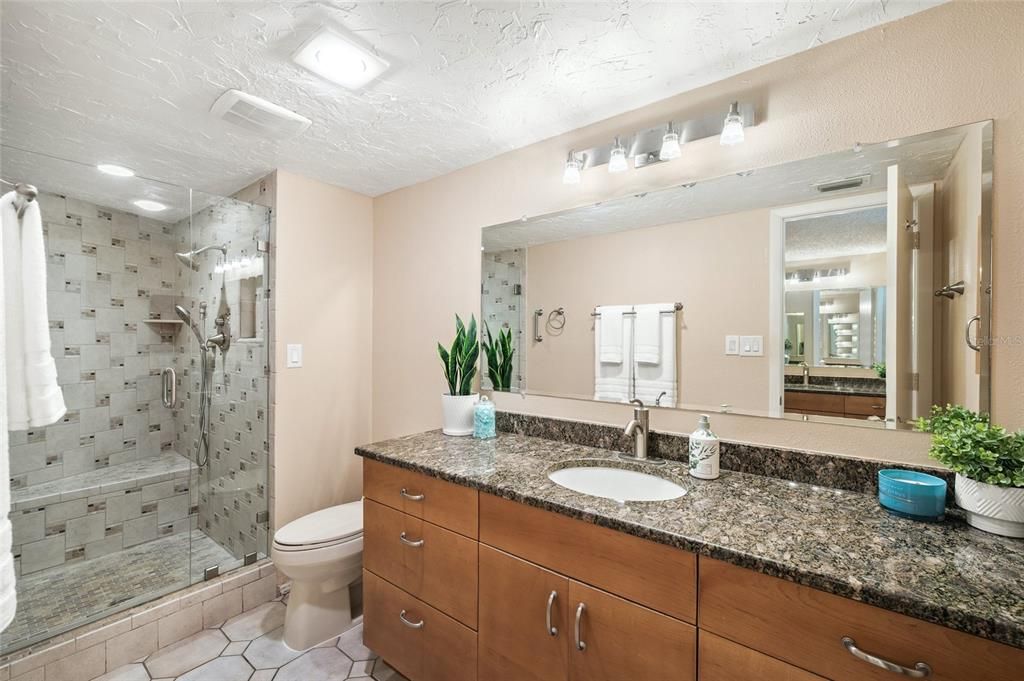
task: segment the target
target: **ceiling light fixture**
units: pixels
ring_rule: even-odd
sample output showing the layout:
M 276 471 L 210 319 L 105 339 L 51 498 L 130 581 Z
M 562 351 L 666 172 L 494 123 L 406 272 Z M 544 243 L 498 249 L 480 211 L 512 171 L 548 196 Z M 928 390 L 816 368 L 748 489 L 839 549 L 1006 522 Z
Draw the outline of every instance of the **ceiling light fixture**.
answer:
M 353 90 L 363 87 L 378 77 L 389 68 L 389 63 L 361 46 L 325 27 L 313 35 L 291 57 L 297 64 L 328 80 Z
M 663 138 L 659 156 L 660 160 L 673 160 L 681 157 L 681 150 L 679 138 L 679 134 L 674 130 L 673 123 L 670 121 L 667 126 L 667 130 Z
M 117 177 L 131 177 L 135 175 L 134 171 L 126 167 L 114 164 L 108 164 L 102 163 L 96 165 L 96 169 L 103 173 Z
M 725 119 L 720 138 L 720 145 L 729 146 L 744 142 L 744 128 L 742 116 L 740 115 L 738 102 L 733 102 Z
M 563 176 L 563 184 L 570 185 L 575 185 L 580 183 L 581 179 L 581 174 L 582 162 L 576 155 L 574 151 L 570 151 L 566 161 Z
M 628 163 L 626 157 L 626 151 L 620 140 L 619 136 L 616 136 L 610 154 L 608 165 L 608 171 L 611 173 L 619 173 L 628 170 Z
M 134 205 L 143 210 L 153 212 L 157 212 L 165 210 L 168 208 L 165 204 L 159 202 L 146 199 L 132 201 Z

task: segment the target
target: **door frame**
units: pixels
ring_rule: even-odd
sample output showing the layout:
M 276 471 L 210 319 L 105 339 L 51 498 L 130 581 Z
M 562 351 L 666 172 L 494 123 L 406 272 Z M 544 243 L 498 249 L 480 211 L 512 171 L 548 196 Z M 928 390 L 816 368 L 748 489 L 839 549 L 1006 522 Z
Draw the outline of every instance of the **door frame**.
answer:
M 839 214 L 887 205 L 887 191 L 878 191 L 777 207 L 770 210 L 769 221 L 769 333 L 766 348 L 769 358 L 768 414 L 772 417 L 782 417 L 784 410 L 783 398 L 784 382 L 784 343 L 781 325 L 785 315 L 785 225 L 787 221 L 795 219 Z

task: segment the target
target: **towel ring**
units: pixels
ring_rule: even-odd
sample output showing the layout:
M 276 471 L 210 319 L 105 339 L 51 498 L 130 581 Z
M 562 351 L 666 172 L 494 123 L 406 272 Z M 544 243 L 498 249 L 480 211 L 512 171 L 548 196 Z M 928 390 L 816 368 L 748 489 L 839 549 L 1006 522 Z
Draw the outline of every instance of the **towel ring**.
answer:
M 564 307 L 560 307 L 551 311 L 548 316 L 548 328 L 555 330 L 559 330 L 563 329 L 566 321 Z

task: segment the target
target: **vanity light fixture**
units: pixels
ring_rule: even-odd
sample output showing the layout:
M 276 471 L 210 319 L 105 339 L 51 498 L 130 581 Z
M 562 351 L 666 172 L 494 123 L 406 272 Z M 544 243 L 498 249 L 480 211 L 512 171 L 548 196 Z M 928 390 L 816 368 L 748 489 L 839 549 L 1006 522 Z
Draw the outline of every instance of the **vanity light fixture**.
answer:
M 720 144 L 724 146 L 730 146 L 744 142 L 744 130 L 743 119 L 739 111 L 739 106 L 738 102 L 733 102 L 725 119 L 720 138 Z
M 620 137 L 616 135 L 610 154 L 608 165 L 608 169 L 609 173 L 619 173 L 628 170 L 628 163 L 626 157 L 626 152 L 625 147 L 621 144 Z
M 672 121 L 667 124 L 667 130 L 662 139 L 662 143 L 659 155 L 660 160 L 664 161 L 678 159 L 681 155 L 681 150 L 679 138 L 679 134 L 674 129 Z
M 389 63 L 365 48 L 327 28 L 323 28 L 307 40 L 292 56 L 294 62 L 325 79 L 353 90 L 363 87 L 378 77 L 390 67 Z
M 159 212 L 167 209 L 167 205 L 156 201 L 145 199 L 137 200 L 132 203 L 139 208 L 151 212 Z
M 570 185 L 575 185 L 580 183 L 581 179 L 581 174 L 582 162 L 576 155 L 574 151 L 570 150 L 565 165 L 563 176 L 563 184 Z
M 114 164 L 101 163 L 96 165 L 96 169 L 105 174 L 117 177 L 131 177 L 135 175 L 134 171 L 126 167 Z

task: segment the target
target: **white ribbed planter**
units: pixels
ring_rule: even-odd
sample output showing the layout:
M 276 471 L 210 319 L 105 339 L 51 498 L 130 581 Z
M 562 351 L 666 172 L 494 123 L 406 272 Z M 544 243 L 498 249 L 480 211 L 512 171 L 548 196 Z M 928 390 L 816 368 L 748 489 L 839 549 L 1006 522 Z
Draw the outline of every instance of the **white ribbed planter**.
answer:
M 474 394 L 462 396 L 453 396 L 449 394 L 442 394 L 443 424 L 442 432 L 447 435 L 460 436 L 472 435 L 474 430 L 474 407 L 479 398 L 479 394 Z
M 1022 538 L 1024 534 L 1024 488 L 996 486 L 976 481 L 957 473 L 955 481 L 955 499 L 957 504 L 967 512 L 968 523 L 972 526 L 985 531 L 1003 536 Z

